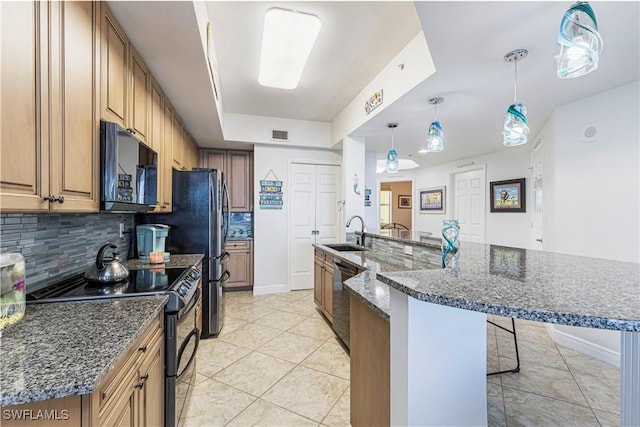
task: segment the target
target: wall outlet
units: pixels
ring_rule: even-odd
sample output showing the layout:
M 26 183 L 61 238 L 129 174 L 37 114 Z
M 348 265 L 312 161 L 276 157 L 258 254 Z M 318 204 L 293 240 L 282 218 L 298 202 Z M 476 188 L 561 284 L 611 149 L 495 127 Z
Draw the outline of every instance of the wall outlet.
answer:
M 124 222 L 120 222 L 119 225 L 119 238 L 120 238 L 124 237 L 125 227 L 125 226 Z
M 404 248 L 404 253 L 408 255 L 413 255 L 413 247 L 409 245 L 405 245 Z

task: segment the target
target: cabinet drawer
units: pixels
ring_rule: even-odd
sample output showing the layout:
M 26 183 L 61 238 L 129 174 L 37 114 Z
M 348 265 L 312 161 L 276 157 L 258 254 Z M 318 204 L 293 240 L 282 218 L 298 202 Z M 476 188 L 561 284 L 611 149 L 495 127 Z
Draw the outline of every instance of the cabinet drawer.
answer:
M 107 377 L 99 386 L 97 390 L 100 412 L 102 412 L 112 399 L 119 394 L 119 390 L 126 382 L 125 377 L 138 368 L 141 361 L 145 354 L 152 349 L 155 340 L 162 340 L 163 335 L 162 328 L 162 312 L 152 323 L 138 340 L 129 349 Z
M 247 249 L 247 251 L 250 247 L 250 241 L 227 241 L 225 248 L 227 250 L 232 250 Z

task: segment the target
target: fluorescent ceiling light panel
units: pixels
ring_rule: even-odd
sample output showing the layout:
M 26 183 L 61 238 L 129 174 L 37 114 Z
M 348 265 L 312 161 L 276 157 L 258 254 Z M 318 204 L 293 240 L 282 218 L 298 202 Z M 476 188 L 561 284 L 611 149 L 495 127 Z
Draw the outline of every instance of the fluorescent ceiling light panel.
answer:
M 272 8 L 266 12 L 265 16 L 260 65 L 258 80 L 260 84 L 264 86 L 285 89 L 292 89 L 296 88 L 321 27 L 321 21 L 317 16 L 278 8 Z

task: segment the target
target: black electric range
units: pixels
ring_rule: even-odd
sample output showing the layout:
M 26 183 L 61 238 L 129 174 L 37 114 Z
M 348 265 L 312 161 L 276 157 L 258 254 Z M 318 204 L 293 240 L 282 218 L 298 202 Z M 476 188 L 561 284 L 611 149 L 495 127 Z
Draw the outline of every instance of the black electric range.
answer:
M 195 292 L 201 271 L 195 267 L 163 268 L 155 268 L 131 270 L 127 280 L 109 284 L 92 283 L 84 279 L 84 274 L 80 273 L 49 285 L 41 289 L 27 294 L 26 298 L 29 303 L 81 300 L 103 298 L 126 297 L 165 294 L 169 296 L 169 300 L 165 308 L 168 311 L 178 311 L 189 303 Z

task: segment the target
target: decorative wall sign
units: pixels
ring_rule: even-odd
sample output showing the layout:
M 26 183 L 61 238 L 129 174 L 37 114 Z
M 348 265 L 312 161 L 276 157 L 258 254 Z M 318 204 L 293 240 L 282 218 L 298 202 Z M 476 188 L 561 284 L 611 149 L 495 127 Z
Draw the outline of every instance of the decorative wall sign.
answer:
M 372 205 L 371 198 L 372 190 L 369 188 L 365 187 L 364 194 L 364 203 L 365 207 L 371 207 Z
M 369 114 L 379 106 L 382 104 L 383 100 L 383 91 L 381 88 L 380 90 L 376 92 L 371 96 L 369 100 L 365 102 L 365 112 L 367 115 Z
M 438 187 L 423 189 L 419 189 L 420 205 L 419 213 L 445 213 L 445 186 Z
M 491 182 L 490 185 L 490 212 L 526 212 L 525 178 L 517 179 Z
M 271 169 L 266 175 L 264 179 L 260 181 L 259 205 L 261 209 L 283 209 L 283 197 L 282 188 L 283 182 L 279 180 L 276 174 Z M 272 174 L 275 180 L 266 180 Z

